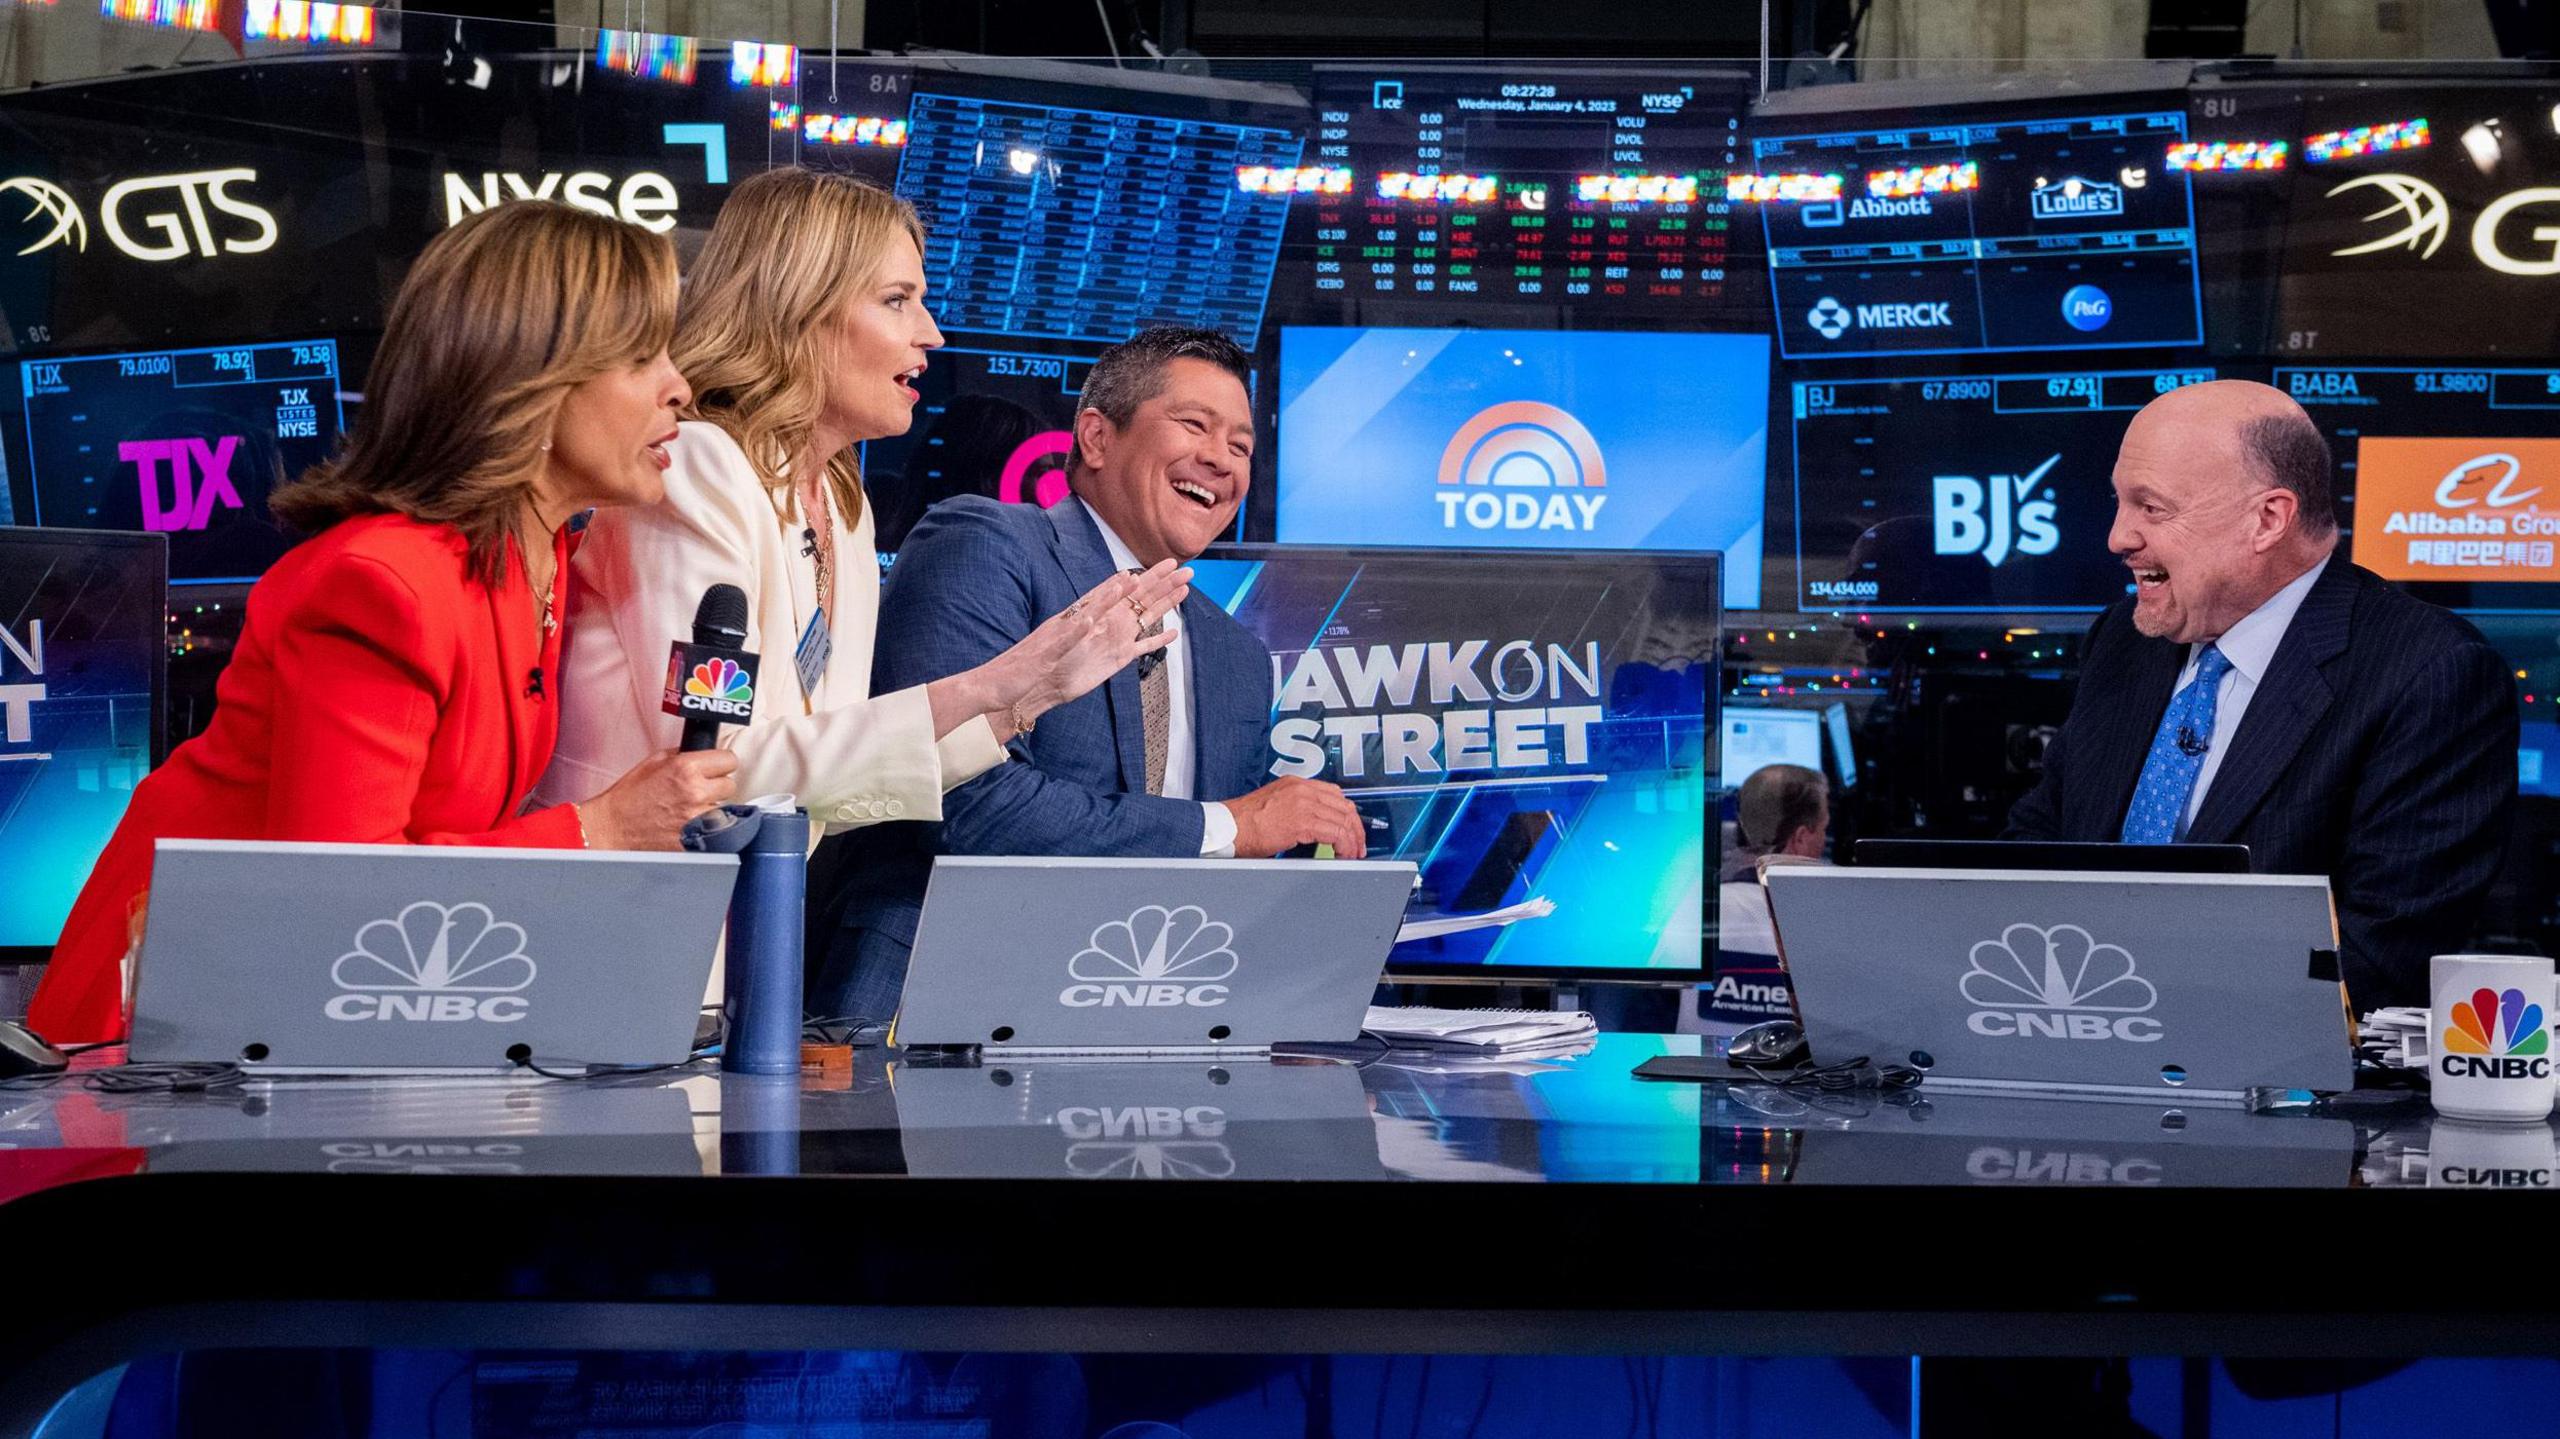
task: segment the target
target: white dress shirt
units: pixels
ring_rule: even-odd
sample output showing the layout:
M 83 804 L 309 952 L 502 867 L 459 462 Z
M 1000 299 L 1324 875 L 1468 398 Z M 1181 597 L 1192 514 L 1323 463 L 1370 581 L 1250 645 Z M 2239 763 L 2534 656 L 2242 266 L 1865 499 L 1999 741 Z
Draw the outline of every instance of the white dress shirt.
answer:
M 1179 608 L 1165 615 L 1164 622 L 1178 637 L 1162 651 L 1168 682 L 1169 714 L 1161 796 L 1189 800 L 1195 796 L 1196 753 L 1193 738 L 1193 711 L 1188 672 L 1189 647 Z M 1204 821 L 1201 854 L 1208 857 L 1232 857 L 1237 825 L 1224 803 L 1203 803 Z M 1097 511 L 1085 506 L 1106 545 L 1115 566 L 1123 570 L 1142 570 L 1146 568 Z
M 2230 663 L 2217 688 L 2213 731 L 2208 749 L 2173 838 L 2182 842 L 2197 816 L 2232 740 L 2295 614 L 2328 561 L 2324 558 L 2234 625 L 2213 643 Z M 2190 653 L 2172 691 L 2182 690 L 2195 678 L 2204 644 L 2190 645 Z

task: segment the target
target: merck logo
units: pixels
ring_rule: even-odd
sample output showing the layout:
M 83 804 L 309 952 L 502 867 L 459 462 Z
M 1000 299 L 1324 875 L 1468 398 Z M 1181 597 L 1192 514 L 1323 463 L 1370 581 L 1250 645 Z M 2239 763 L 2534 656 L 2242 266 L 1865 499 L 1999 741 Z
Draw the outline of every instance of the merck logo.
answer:
M 1070 1007 L 1211 1007 L 1225 1003 L 1231 991 L 1223 981 L 1234 975 L 1240 960 L 1231 947 L 1232 927 L 1209 918 L 1200 906 L 1164 907 L 1151 905 L 1138 908 L 1125 920 L 1106 922 L 1091 933 L 1088 945 L 1069 961 L 1068 973 L 1077 982 L 1061 991 L 1060 1004 Z
M 1456 490 L 1437 494 L 1445 528 L 1457 529 L 1461 522 L 1474 529 L 1591 531 L 1607 498 L 1604 494 L 1555 494 L 1555 490 L 1597 490 L 1607 485 L 1605 461 L 1595 438 L 1575 416 L 1553 405 L 1532 401 L 1510 401 L 1489 406 L 1468 420 L 1452 437 L 1442 455 L 1437 484 Z M 1545 495 L 1466 493 L 1468 488 L 1549 491 Z
M 120 460 L 135 465 L 144 526 L 147 531 L 189 531 L 206 529 L 216 503 L 238 510 L 246 507 L 231 477 L 231 463 L 242 440 L 237 436 L 223 436 L 212 442 L 196 437 L 121 442 L 117 448 Z M 169 503 L 163 504 L 162 466 L 167 467 Z
M 2132 955 L 2120 945 L 2098 943 L 2086 928 L 2065 924 L 2047 929 L 2022 923 L 2009 926 L 2000 938 L 1975 944 L 1959 990 L 1977 1008 L 1967 1026 L 1981 1036 L 2152 1042 L 2164 1037 L 2160 1022 L 2142 1017 L 2158 1003 L 2156 987 L 2136 973 Z
M 357 931 L 353 948 L 334 961 L 330 977 L 343 992 L 328 1001 L 323 1012 L 332 1020 L 516 1021 L 525 1017 L 528 1001 L 514 994 L 534 982 L 536 965 L 524 952 L 525 930 L 514 923 L 497 921 L 488 906 L 472 901 L 449 906 L 420 900 L 403 908 L 396 917 L 371 921 Z
M 2550 1076 L 2549 1035 L 2541 1006 L 2528 1002 L 2520 990 L 2511 988 L 2500 993 L 2484 988 L 2476 991 L 2468 1002 L 2456 1002 L 2440 1038 L 2446 1055 L 2440 1062 L 2445 1075 L 2500 1079 L 2546 1078 Z

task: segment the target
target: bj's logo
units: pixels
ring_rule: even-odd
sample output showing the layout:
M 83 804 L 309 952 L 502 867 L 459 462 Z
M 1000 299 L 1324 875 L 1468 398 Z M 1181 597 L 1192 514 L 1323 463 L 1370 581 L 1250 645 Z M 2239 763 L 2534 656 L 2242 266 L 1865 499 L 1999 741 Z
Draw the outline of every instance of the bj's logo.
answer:
M 2493 991 L 2478 989 L 2469 1001 L 2454 1004 L 2448 1025 L 2441 1034 L 2444 1055 L 2440 1062 L 2445 1075 L 2497 1079 L 2546 1079 L 2551 1076 L 2550 1037 L 2541 1006 L 2528 1002 L 2520 990 Z

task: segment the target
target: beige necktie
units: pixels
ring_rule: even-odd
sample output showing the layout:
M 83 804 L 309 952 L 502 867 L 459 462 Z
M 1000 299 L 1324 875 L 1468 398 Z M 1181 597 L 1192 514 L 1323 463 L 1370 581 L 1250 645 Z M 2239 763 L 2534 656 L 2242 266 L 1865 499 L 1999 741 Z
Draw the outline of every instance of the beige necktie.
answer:
M 1146 792 L 1153 796 L 1162 792 L 1167 760 L 1171 696 L 1169 674 L 1164 652 L 1160 650 L 1139 658 Z M 1160 617 L 1142 633 L 1149 635 L 1160 633 L 1165 627 Z

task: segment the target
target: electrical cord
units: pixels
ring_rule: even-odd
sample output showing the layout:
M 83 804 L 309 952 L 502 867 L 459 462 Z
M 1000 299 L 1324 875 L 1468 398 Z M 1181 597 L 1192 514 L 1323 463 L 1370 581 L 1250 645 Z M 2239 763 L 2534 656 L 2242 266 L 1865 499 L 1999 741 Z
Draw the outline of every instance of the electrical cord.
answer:
M 0 1081 L 0 1091 L 41 1090 L 66 1083 L 99 1094 L 201 1093 L 234 1089 L 245 1083 L 249 1076 L 237 1063 L 185 1062 L 157 1062 L 21 1076 Z

